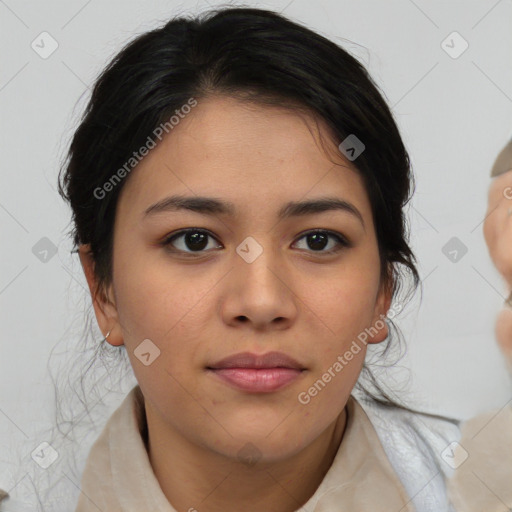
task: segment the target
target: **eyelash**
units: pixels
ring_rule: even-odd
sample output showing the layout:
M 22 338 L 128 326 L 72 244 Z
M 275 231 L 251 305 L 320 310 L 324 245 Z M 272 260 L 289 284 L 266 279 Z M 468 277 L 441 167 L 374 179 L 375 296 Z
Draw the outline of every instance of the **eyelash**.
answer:
M 180 249 L 170 248 L 170 247 L 175 240 L 189 233 L 200 233 L 205 234 L 218 241 L 215 236 L 214 236 L 207 230 L 199 228 L 189 228 L 187 229 L 183 229 L 168 236 L 160 243 L 171 252 L 185 254 L 189 257 L 196 257 L 208 251 L 200 250 L 202 251 L 184 251 Z M 315 229 L 301 234 L 298 239 L 299 240 L 313 234 L 325 234 L 335 239 L 338 243 L 338 247 L 325 251 L 317 251 L 311 250 L 310 252 L 322 255 L 332 255 L 346 248 L 352 247 L 352 244 L 340 234 L 329 230 Z

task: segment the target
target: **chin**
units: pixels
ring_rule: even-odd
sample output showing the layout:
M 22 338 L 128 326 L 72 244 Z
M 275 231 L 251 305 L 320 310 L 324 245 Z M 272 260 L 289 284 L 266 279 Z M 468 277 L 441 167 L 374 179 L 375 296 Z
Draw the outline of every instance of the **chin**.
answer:
M 246 436 L 225 447 L 222 454 L 233 461 L 240 463 L 248 467 L 261 467 L 268 464 L 270 465 L 280 461 L 285 460 L 299 453 L 305 447 L 292 442 L 289 436 L 287 442 L 283 442 L 283 440 L 274 440 L 270 441 L 264 438 L 253 438 Z
M 284 459 L 302 450 L 316 438 L 318 434 L 307 429 L 303 422 L 299 422 L 290 415 L 283 421 L 287 414 L 272 417 L 268 415 L 257 419 L 248 420 L 240 416 L 228 420 L 222 422 L 222 428 L 216 429 L 216 435 L 217 441 L 208 442 L 212 448 L 230 457 L 237 456 L 240 449 L 242 457 L 247 450 L 247 456 L 251 456 L 251 450 L 263 460 L 269 462 Z
M 266 442 L 278 442 L 286 444 L 290 442 L 290 436 L 294 439 L 301 436 L 299 434 L 304 432 L 304 422 L 297 426 L 297 417 L 283 406 L 280 410 L 272 411 L 265 410 L 261 411 L 252 411 L 242 413 L 238 411 L 233 413 L 233 415 L 224 414 L 222 424 L 229 433 L 236 439 L 259 440 Z M 293 429 L 292 433 L 289 428 Z

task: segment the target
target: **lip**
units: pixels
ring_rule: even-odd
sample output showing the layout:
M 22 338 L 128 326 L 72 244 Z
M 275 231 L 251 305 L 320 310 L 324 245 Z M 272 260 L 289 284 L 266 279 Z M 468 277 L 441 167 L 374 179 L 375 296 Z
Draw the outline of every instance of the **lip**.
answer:
M 306 368 L 289 356 L 280 352 L 271 352 L 259 355 L 246 352 L 227 357 L 207 367 L 208 371 L 228 384 L 240 390 L 256 393 L 266 393 L 273 392 L 284 387 L 300 377 Z
M 295 360 L 289 356 L 281 352 L 270 352 L 260 355 L 247 352 L 243 352 L 225 358 L 207 367 L 210 369 L 243 368 L 263 369 L 264 368 L 285 368 L 302 370 L 306 369 Z

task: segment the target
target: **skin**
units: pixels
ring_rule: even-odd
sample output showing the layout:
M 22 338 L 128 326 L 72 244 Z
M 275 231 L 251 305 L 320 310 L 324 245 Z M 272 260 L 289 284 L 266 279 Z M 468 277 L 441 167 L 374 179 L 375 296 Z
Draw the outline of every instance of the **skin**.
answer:
M 80 247 L 80 256 L 91 291 L 98 324 L 112 345 L 124 344 L 145 399 L 149 436 L 149 457 L 160 486 L 171 504 L 180 512 L 194 507 L 201 512 L 240 511 L 250 502 L 252 512 L 294 511 L 311 497 L 328 470 L 342 440 L 347 417 L 345 406 L 362 368 L 366 346 L 305 406 L 298 401 L 298 394 L 309 389 L 363 331 L 385 315 L 391 305 L 391 288 L 380 281 L 380 260 L 369 200 L 361 177 L 330 140 L 327 128 L 313 118 L 280 108 L 243 103 L 235 99 L 217 96 L 202 100 L 131 173 L 118 202 L 114 231 L 113 279 L 104 296 L 100 293 L 86 245 Z M 205 370 L 207 365 L 238 352 L 264 353 L 275 350 L 286 353 L 307 368 L 297 380 L 270 394 L 252 394 L 235 389 Z M 207 215 L 185 210 L 162 212 L 144 217 L 145 209 L 171 194 L 212 197 L 233 202 L 236 215 Z M 364 223 L 346 211 L 337 210 L 278 220 L 277 211 L 286 203 L 326 196 L 348 200 L 360 213 Z M 201 254 L 182 255 L 192 251 L 182 236 L 174 241 L 175 251 L 158 243 L 168 235 L 184 228 L 208 229 L 213 236 Z M 334 238 L 321 250 L 311 247 L 303 232 L 313 229 L 329 229 L 347 238 L 353 244 L 327 256 L 325 251 L 338 246 Z M 162 352 L 148 367 L 133 354 L 138 345 L 148 337 Z M 250 235 L 263 247 L 263 254 L 249 264 L 235 250 Z M 237 454 L 249 442 L 258 455 L 256 464 L 246 464 Z M 389 335 L 386 326 L 367 341 L 378 344 Z
M 483 230 L 490 257 L 507 284 L 508 290 L 512 290 L 512 261 L 510 249 L 512 238 L 512 215 L 508 215 L 508 209 L 512 207 L 512 169 L 493 178 L 488 195 L 488 207 Z M 508 366 L 512 369 L 512 310 L 504 307 L 497 316 L 495 332 L 498 343 L 507 361 Z

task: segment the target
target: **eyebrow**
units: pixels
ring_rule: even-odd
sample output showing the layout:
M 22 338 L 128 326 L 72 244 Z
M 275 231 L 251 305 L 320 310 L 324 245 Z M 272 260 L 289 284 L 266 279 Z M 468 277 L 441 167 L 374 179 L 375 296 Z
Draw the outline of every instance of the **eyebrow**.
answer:
M 231 216 L 235 216 L 236 210 L 235 205 L 230 202 L 224 201 L 211 197 L 202 197 L 200 196 L 190 197 L 178 195 L 174 195 L 163 199 L 152 205 L 147 208 L 144 213 L 144 217 L 155 214 L 165 212 L 183 210 L 188 210 L 207 215 L 215 215 L 219 214 Z M 315 214 L 330 211 L 344 211 L 358 218 L 365 228 L 364 220 L 358 209 L 351 202 L 334 197 L 321 197 L 311 200 L 286 203 L 278 212 L 278 219 L 283 220 L 289 218 Z

